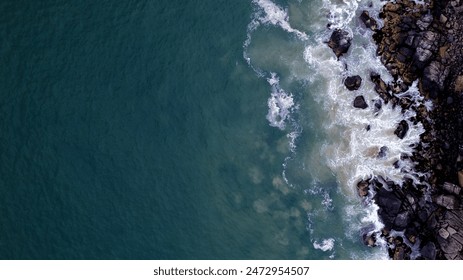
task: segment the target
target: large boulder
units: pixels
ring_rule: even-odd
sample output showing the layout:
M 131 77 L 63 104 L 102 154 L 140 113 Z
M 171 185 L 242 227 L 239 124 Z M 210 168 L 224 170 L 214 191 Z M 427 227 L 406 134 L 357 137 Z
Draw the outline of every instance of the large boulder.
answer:
M 361 95 L 356 97 L 355 98 L 353 104 L 354 107 L 357 108 L 361 109 L 365 109 L 369 106 L 368 105 L 365 100 L 363 96 Z
M 376 203 L 379 207 L 378 213 L 382 221 L 387 228 L 394 229 L 394 222 L 401 209 L 402 205 L 402 199 L 393 191 L 389 191 L 381 187 L 377 192 L 374 198 Z
M 426 259 L 431 260 L 437 259 L 436 258 L 436 247 L 434 243 L 432 242 L 428 242 L 422 247 L 421 252 L 421 256 Z
M 346 87 L 348 89 L 352 91 L 354 90 L 358 90 L 360 88 L 362 81 L 361 77 L 357 75 L 353 76 L 350 76 L 345 79 L 344 84 Z
M 433 61 L 423 70 L 423 76 L 421 80 L 421 88 L 433 98 L 436 98 L 438 92 L 444 90 L 445 81 L 449 73 L 449 69 L 441 63 L 437 61 Z
M 450 210 L 458 208 L 458 201 L 455 196 L 451 195 L 440 195 L 435 198 L 435 203 L 445 208 Z
M 347 52 L 351 44 L 352 39 L 347 31 L 339 29 L 335 29 L 332 34 L 328 43 L 328 45 L 333 51 L 338 58 L 342 55 Z

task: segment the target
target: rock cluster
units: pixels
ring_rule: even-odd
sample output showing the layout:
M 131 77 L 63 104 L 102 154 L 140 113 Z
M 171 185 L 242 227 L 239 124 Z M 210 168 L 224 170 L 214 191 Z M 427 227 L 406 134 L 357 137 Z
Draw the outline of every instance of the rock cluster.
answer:
M 416 171 L 421 174 L 417 180 L 408 179 L 400 186 L 385 178 L 377 176 L 358 182 L 357 187 L 359 195 L 365 199 L 374 200 L 379 207 L 378 213 L 385 226 L 381 236 L 389 243 L 389 254 L 392 259 L 463 259 L 463 86 L 463 0 L 427 0 L 420 2 L 408 0 L 396 0 L 385 3 L 379 16 L 384 21 L 381 29 L 373 17 L 366 11 L 361 12 L 360 20 L 366 28 L 374 32 L 373 38 L 377 44 L 377 54 L 382 62 L 394 77 L 394 81 L 388 84 L 375 72 L 370 73 L 370 78 L 380 99 L 372 101 L 374 113 L 381 110 L 382 105 L 391 102 L 393 106 L 400 106 L 403 112 L 410 110 L 416 111 L 416 117 L 399 122 L 394 132 L 400 140 L 408 134 L 410 122 L 421 122 L 426 130 L 421 136 L 421 142 L 415 148 L 415 153 L 411 156 L 403 155 L 402 160 L 409 160 L 416 163 Z M 332 33 L 328 44 L 338 58 L 348 51 L 352 39 L 347 31 L 336 29 Z M 429 111 L 424 105 L 417 105 L 403 94 L 416 79 L 418 82 L 421 96 L 433 104 L 433 110 Z M 360 88 L 362 81 L 359 76 L 350 76 L 343 81 L 347 89 L 355 91 Z M 353 101 L 353 107 L 363 109 L 369 106 L 362 95 L 357 95 Z M 362 235 L 364 243 L 373 247 L 376 241 L 374 236 L 366 233 Z M 384 157 L 388 151 L 387 147 L 381 147 L 377 157 Z M 400 162 L 396 161 L 391 168 L 400 168 Z
M 384 101 L 399 105 L 405 110 L 412 109 L 417 113 L 416 120 L 422 122 L 426 130 L 411 160 L 417 163 L 417 171 L 430 174 L 429 178 L 422 178 L 420 183 L 408 181 L 399 187 L 383 179 L 374 178 L 369 180 L 369 187 L 376 190 L 375 200 L 380 208 L 379 214 L 385 225 L 384 236 L 390 245 L 390 256 L 394 259 L 408 259 L 411 255 L 410 246 L 419 241 L 420 258 L 429 259 L 463 259 L 463 211 L 462 207 L 463 167 L 463 97 L 463 19 L 460 15 L 463 10 L 463 0 L 445 1 L 424 1 L 423 5 L 407 0 L 398 0 L 384 5 L 380 15 L 385 25 L 375 33 L 374 38 L 378 46 L 377 53 L 384 64 L 396 80 L 395 84 L 386 85 L 377 74 L 372 73 L 371 78 L 378 94 Z M 420 93 L 426 98 L 432 101 L 434 108 L 430 113 L 424 108 L 414 108 L 409 101 L 403 98 L 398 98 L 396 94 L 404 91 L 415 80 L 419 81 Z M 408 123 L 403 120 L 394 132 L 400 139 L 407 134 Z M 404 237 L 387 235 L 390 230 L 404 231 Z M 364 22 L 366 17 L 362 14 L 360 19 Z M 364 195 L 359 187 L 359 195 Z

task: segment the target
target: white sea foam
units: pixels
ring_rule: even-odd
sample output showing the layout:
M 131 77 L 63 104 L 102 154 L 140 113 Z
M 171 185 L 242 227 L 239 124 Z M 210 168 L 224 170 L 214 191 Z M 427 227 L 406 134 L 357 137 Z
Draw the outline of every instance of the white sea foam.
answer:
M 291 27 L 287 10 L 280 7 L 271 1 L 269 0 L 253 0 L 253 2 L 261 8 L 263 13 L 259 15 L 258 20 L 263 24 L 270 24 L 274 25 L 279 26 L 287 32 L 296 34 L 299 39 L 307 41 L 308 37 L 305 33 Z
M 271 95 L 268 100 L 268 109 L 267 119 L 271 126 L 277 127 L 282 130 L 285 130 L 286 123 L 293 108 L 295 104 L 294 102 L 293 95 L 284 91 L 279 84 L 279 78 L 275 73 L 271 73 L 271 77 L 267 79 L 272 88 Z
M 338 0 L 334 1 L 328 0 L 322 0 L 322 7 L 321 11 L 326 15 L 331 28 L 343 28 L 347 27 L 355 16 L 357 10 L 359 5 L 360 0 L 344 0 L 340 1 Z
M 304 52 L 304 57 L 314 73 L 309 80 L 320 82 L 319 92 L 316 99 L 327 111 L 325 130 L 332 141 L 324 145 L 322 152 L 327 159 L 327 163 L 336 174 L 338 179 L 348 193 L 352 196 L 355 192 L 355 187 L 358 180 L 379 176 L 392 180 L 399 184 L 403 182 L 405 173 L 416 182 L 421 174 L 410 173 L 413 169 L 413 162 L 401 160 L 401 155 L 411 155 L 414 151 L 412 147 L 420 141 L 420 135 L 425 131 L 421 123 L 415 124 L 408 120 L 415 114 L 411 111 L 403 115 L 399 106 L 394 107 L 391 103 L 386 105 L 378 96 L 374 90 L 374 86 L 369 77 L 371 72 L 379 73 L 382 79 L 389 83 L 392 78 L 376 55 L 376 50 L 370 34 L 359 33 L 355 27 L 358 22 L 353 22 L 353 16 L 359 5 L 357 1 L 332 1 L 324 0 L 322 10 L 329 8 L 333 11 L 344 11 L 345 16 L 329 17 L 328 19 L 333 26 L 346 28 L 353 31 L 354 38 L 349 53 L 338 60 L 325 43 L 328 39 L 331 31 L 321 30 L 313 43 L 308 45 Z M 352 75 L 359 75 L 363 78 L 362 87 L 356 92 L 351 92 L 344 87 L 342 77 L 346 77 Z M 406 120 L 410 127 L 404 139 L 400 139 L 393 133 L 401 120 Z M 353 108 L 353 99 L 358 95 L 363 95 L 369 107 L 364 110 Z M 415 84 L 406 94 L 411 96 L 416 104 L 424 101 L 418 97 Z M 392 164 L 396 161 L 400 162 L 401 168 L 393 168 Z M 381 102 L 381 110 L 375 110 L 375 102 Z M 382 147 L 387 150 L 384 156 L 378 156 Z
M 333 250 L 335 243 L 335 239 L 331 238 L 327 238 L 329 239 L 325 239 L 320 242 L 315 241 L 313 242 L 313 246 L 316 250 L 317 249 L 327 252 L 325 251 L 329 251 Z
M 282 87 L 278 76 L 270 70 L 261 70 L 260 66 L 252 63 L 248 52 L 253 34 L 262 25 L 275 25 L 292 34 L 296 34 L 304 50 L 301 54 L 306 63 L 306 72 L 310 75 L 301 75 L 294 66 L 295 61 L 286 61 L 291 77 L 282 76 L 285 82 L 292 79 L 310 85 L 310 97 L 317 102 L 324 112 L 322 126 L 325 142 L 321 146 L 319 157 L 308 156 L 322 159 L 335 175 L 348 202 L 344 212 L 345 221 L 350 227 L 346 235 L 351 240 L 355 239 L 360 231 L 368 229 L 368 233 L 376 236 L 377 244 L 385 248 L 385 241 L 378 235 L 383 225 L 378 216 L 378 208 L 372 201 L 373 192 L 361 206 L 356 191 L 357 182 L 374 176 L 386 178 L 400 185 L 407 178 L 417 181 L 428 174 L 416 172 L 412 161 L 403 159 L 403 155 L 412 155 L 424 129 L 422 124 L 411 121 L 417 113 L 410 111 L 402 112 L 402 107 L 384 103 L 375 91 L 369 75 L 373 72 L 378 73 L 387 84 L 393 79 L 376 54 L 376 47 L 371 37 L 372 31 L 365 28 L 357 18 L 364 9 L 382 25 L 377 13 L 385 1 L 337 0 L 320 0 L 319 11 L 311 11 L 314 15 L 325 14 L 325 25 L 321 19 L 310 25 L 313 32 L 310 36 L 291 27 L 287 11 L 269 0 L 253 0 L 256 10 L 254 17 L 248 27 L 247 39 L 244 44 L 244 57 L 259 76 L 266 77 L 271 89 L 268 105 L 267 119 L 271 125 L 283 130 L 290 124 L 292 129 L 287 135 L 290 141 L 291 150 L 295 153 L 295 141 L 301 133 L 300 124 L 292 117 L 298 106 L 292 93 Z M 313 222 L 334 209 L 333 201 L 328 191 L 318 186 L 306 190 L 307 194 L 321 200 L 322 208 L 312 209 L 312 213 L 308 213 L 308 229 L 311 235 L 319 234 Z M 348 31 L 353 38 L 349 52 L 338 59 L 326 44 L 334 28 L 341 28 Z M 423 104 L 427 110 L 432 110 L 431 103 L 423 99 L 415 82 L 407 91 L 398 96 L 410 98 L 415 108 Z M 343 83 L 345 77 L 359 74 L 363 80 L 359 91 L 348 91 Z M 314 248 L 326 251 L 333 250 L 335 238 L 323 239 L 312 239 Z M 404 138 L 400 139 L 393 133 L 402 120 L 408 121 L 409 129 Z M 353 100 L 358 95 L 363 95 L 369 107 L 363 110 L 353 107 Z M 283 178 L 288 185 L 292 184 L 286 176 L 286 168 L 293 157 L 287 157 L 283 165 Z M 385 251 L 377 251 L 373 257 L 379 259 L 388 258 Z M 380 109 L 374 107 L 381 102 Z M 380 155 L 381 148 L 385 152 Z

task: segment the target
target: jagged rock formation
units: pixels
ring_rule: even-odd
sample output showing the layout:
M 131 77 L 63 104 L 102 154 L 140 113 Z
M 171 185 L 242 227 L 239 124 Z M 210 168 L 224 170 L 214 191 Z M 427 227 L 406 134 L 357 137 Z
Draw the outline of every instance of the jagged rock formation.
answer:
M 378 94 L 384 101 L 399 105 L 404 109 L 410 109 L 410 103 L 402 98 L 398 98 L 396 94 L 404 91 L 413 81 L 418 80 L 421 94 L 433 101 L 434 109 L 430 112 L 422 108 L 411 108 L 417 112 L 416 121 L 421 121 L 427 131 L 421 137 L 422 142 L 411 159 L 416 162 L 418 171 L 426 172 L 432 176 L 428 178 L 421 178 L 421 184 L 407 182 L 402 186 L 391 185 L 386 188 L 382 187 L 387 181 L 374 179 L 370 180 L 369 186 L 376 189 L 375 201 L 380 208 L 379 214 L 385 224 L 384 235 L 390 245 L 390 256 L 394 259 L 409 259 L 411 252 L 409 246 L 419 240 L 421 257 L 427 259 L 463 259 L 463 211 L 462 207 L 463 167 L 463 100 L 462 96 L 463 84 L 463 1 L 425 1 L 424 6 L 408 0 L 398 0 L 384 5 L 380 16 L 384 21 L 384 26 L 374 34 L 374 38 L 378 45 L 377 52 L 384 64 L 396 80 L 393 84 L 386 85 L 377 74 L 372 73 L 371 78 Z M 402 139 L 408 130 L 406 122 L 401 122 L 394 133 Z M 404 231 L 405 240 L 400 236 L 389 236 L 390 230 Z M 362 13 L 361 18 L 363 22 L 368 21 L 367 15 Z
M 377 44 L 377 54 L 395 79 L 387 85 L 378 73 L 371 72 L 370 78 L 380 99 L 374 102 L 374 110 L 379 111 L 383 103 L 401 107 L 403 112 L 410 110 L 416 111 L 416 116 L 408 120 L 412 122 L 421 122 L 426 130 L 421 136 L 421 143 L 417 145 L 412 156 L 403 155 L 401 160 L 410 160 L 416 163 L 416 172 L 430 176 L 419 175 L 418 181 L 406 178 L 404 183 L 400 186 L 385 178 L 378 176 L 357 183 L 358 194 L 365 199 L 373 199 L 379 207 L 378 213 L 385 226 L 382 231 L 382 236 L 389 243 L 389 254 L 392 259 L 409 259 L 413 257 L 424 259 L 463 259 L 463 87 L 463 0 L 442 1 L 426 0 L 421 5 L 409 0 L 398 0 L 385 3 L 379 16 L 383 20 L 383 27 L 379 30 L 377 21 L 366 11 L 361 12 L 360 19 L 366 27 L 374 32 L 373 37 Z M 348 51 L 352 40 L 348 32 L 336 28 L 332 34 L 328 44 L 338 58 Z M 434 109 L 430 111 L 423 105 L 415 105 L 408 97 L 399 94 L 405 92 L 416 79 L 419 83 L 420 93 L 426 100 L 432 101 Z M 406 120 L 399 122 L 394 132 L 399 139 L 404 139 L 409 129 L 409 124 Z M 352 76 L 345 79 L 344 84 L 350 90 L 357 90 L 361 84 L 361 79 Z M 359 95 L 354 98 L 353 106 L 364 110 L 368 106 L 363 96 Z M 374 247 L 376 237 L 363 233 L 363 243 Z M 383 157 L 387 152 L 387 147 L 381 147 L 377 157 Z M 395 162 L 391 168 L 400 168 L 400 162 Z M 375 193 L 374 197 L 370 198 L 370 193 Z M 412 252 L 412 247 L 420 252 Z

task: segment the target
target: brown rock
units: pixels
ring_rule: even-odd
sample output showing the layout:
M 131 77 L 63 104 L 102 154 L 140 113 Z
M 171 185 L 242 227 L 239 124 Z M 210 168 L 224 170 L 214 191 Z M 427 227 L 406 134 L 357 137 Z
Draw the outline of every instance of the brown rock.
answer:
M 374 31 L 377 30 L 377 24 L 376 20 L 370 17 L 368 12 L 364 10 L 360 16 L 361 21 L 365 24 L 366 27 Z
M 369 184 L 368 180 L 361 180 L 357 185 L 357 187 L 358 193 L 360 197 L 364 197 L 368 195 L 369 188 Z
M 455 90 L 456 92 L 460 92 L 463 91 L 463 75 L 459 75 L 461 76 L 458 76 L 455 82 Z

